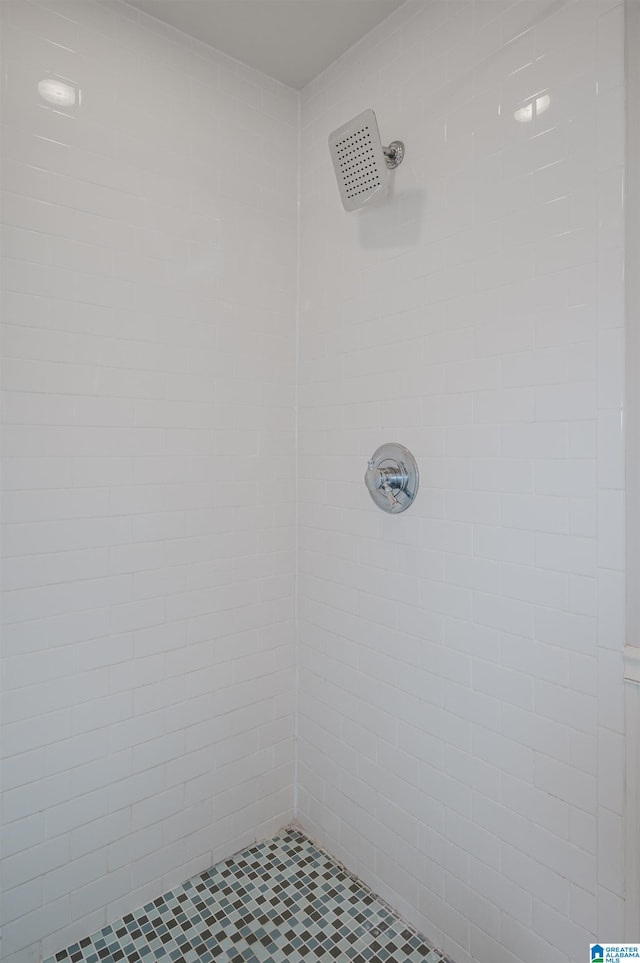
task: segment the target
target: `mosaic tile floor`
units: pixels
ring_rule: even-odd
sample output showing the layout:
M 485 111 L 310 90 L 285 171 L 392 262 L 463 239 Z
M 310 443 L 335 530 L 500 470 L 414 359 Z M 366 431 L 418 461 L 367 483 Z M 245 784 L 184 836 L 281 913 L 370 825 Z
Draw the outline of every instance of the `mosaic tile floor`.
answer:
M 150 963 L 157 960 L 174 963 L 297 963 L 312 961 L 363 963 L 452 963 L 425 941 L 359 881 L 296 830 L 287 830 L 270 840 L 249 848 L 107 927 L 47 959 L 44 963 Z

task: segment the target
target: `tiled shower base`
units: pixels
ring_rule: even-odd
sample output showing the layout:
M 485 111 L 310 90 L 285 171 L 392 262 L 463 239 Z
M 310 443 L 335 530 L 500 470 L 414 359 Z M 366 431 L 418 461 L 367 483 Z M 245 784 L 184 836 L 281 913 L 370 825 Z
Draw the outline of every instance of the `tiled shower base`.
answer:
M 134 963 L 161 960 L 167 963 L 298 963 L 305 961 L 368 963 L 453 963 L 424 940 L 372 892 L 297 830 L 287 830 L 230 858 L 93 935 L 50 957 L 45 963 Z

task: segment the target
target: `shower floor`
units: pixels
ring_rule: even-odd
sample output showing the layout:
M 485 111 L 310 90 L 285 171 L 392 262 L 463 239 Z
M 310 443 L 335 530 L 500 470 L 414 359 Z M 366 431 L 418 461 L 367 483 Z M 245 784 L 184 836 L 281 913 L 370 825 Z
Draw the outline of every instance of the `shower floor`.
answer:
M 134 963 L 160 960 L 175 963 L 296 963 L 303 961 L 366 963 L 451 963 L 359 881 L 297 830 L 287 830 L 226 860 L 111 925 L 50 957 L 45 963 Z

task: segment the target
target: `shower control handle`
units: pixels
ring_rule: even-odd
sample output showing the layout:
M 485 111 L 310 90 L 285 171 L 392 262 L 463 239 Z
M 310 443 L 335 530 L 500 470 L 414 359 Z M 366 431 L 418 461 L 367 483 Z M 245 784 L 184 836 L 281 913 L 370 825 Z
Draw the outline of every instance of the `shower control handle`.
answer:
M 371 494 L 381 490 L 393 508 L 399 504 L 395 492 L 403 489 L 408 479 L 406 472 L 396 470 L 392 467 L 382 468 L 376 468 L 373 459 L 369 461 L 367 471 L 365 475 L 365 482 Z
M 399 503 L 389 483 L 385 482 L 380 486 L 392 507 L 396 507 Z
M 379 447 L 368 463 L 364 478 L 366 486 L 372 499 L 380 509 L 388 513 L 400 513 L 411 505 L 417 492 L 419 481 L 417 464 L 411 453 L 402 445 L 391 443 Z

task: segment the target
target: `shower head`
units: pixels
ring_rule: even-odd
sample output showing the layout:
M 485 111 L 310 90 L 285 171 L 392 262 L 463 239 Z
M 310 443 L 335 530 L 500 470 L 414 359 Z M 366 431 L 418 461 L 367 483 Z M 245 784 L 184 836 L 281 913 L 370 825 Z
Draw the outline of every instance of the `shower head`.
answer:
M 329 137 L 329 146 L 344 208 L 348 211 L 360 209 L 374 197 L 386 197 L 389 191 L 390 171 L 399 166 L 404 156 L 404 144 L 394 140 L 387 148 L 382 145 L 375 113 L 372 109 L 367 109 L 354 118 L 331 133 Z

